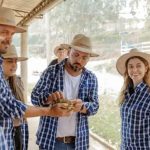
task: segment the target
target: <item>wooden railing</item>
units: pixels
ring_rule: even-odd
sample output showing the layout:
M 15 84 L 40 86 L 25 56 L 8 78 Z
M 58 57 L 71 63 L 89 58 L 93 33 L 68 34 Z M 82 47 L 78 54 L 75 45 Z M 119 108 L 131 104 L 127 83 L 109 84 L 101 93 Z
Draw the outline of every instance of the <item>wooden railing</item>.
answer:
M 130 43 L 125 44 L 121 44 L 121 52 L 122 54 L 125 53 L 129 52 L 130 49 L 135 48 L 139 49 L 140 51 L 149 52 L 150 52 L 150 42 L 140 42 L 142 43 L 129 44 Z

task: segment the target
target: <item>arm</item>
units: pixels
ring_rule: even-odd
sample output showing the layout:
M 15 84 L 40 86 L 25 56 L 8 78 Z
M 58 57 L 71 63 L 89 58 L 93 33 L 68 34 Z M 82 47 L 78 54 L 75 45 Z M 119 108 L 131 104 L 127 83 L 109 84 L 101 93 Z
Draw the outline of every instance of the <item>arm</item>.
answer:
M 49 71 L 48 72 L 48 67 L 43 73 L 40 78 L 33 90 L 31 94 L 31 100 L 33 105 L 38 106 L 47 106 L 46 102 L 49 95 L 49 91 L 52 85 L 52 81 L 51 80 L 53 79 L 51 79 L 53 75 L 53 72 Z
M 78 100 L 80 104 L 80 106 L 78 110 L 80 109 L 80 111 L 79 112 L 84 115 L 85 115 L 85 114 L 89 116 L 92 115 L 96 114 L 99 108 L 98 90 L 98 84 L 96 76 L 94 74 L 90 74 L 84 78 L 86 79 L 83 89 L 82 88 L 80 89 L 81 93 L 79 94 L 80 98 L 82 101 L 82 102 L 81 104 L 79 100 Z M 84 96 L 84 100 L 82 99 Z M 82 109 L 81 111 L 81 107 L 82 105 Z
M 97 112 L 99 107 L 98 96 L 98 86 L 97 79 L 94 74 L 90 76 L 83 78 L 87 80 L 85 82 L 84 84 L 84 88 L 82 85 L 82 88 L 78 91 L 80 91 L 79 95 L 81 99 L 76 99 L 72 100 L 73 106 L 74 104 L 74 108 L 73 110 L 74 112 L 78 112 L 82 114 L 83 115 L 93 115 Z M 85 97 L 84 101 L 82 98 L 83 97 Z M 83 86 L 83 83 L 82 84 Z M 82 94 L 82 97 L 81 96 Z
M 49 107 L 42 107 L 28 106 L 25 112 L 24 118 L 25 117 L 30 117 L 45 116 L 57 117 L 64 116 L 68 116 L 72 114 L 72 111 L 70 111 L 62 109 L 62 105 L 60 104 L 58 104 L 51 108 Z
M 1 90 L 0 95 L 0 116 L 4 117 L 5 118 L 22 118 L 23 115 L 26 109 L 26 105 L 19 101 L 13 96 L 11 91 L 6 81 L 4 80 L 0 80 L 0 92 Z

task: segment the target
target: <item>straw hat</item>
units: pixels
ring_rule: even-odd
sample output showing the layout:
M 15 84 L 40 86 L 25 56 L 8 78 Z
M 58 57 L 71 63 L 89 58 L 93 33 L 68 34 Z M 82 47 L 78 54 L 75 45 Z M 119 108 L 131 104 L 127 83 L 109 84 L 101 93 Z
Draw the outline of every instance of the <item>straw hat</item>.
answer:
M 126 62 L 129 58 L 137 56 L 142 57 L 144 59 L 150 64 L 150 54 L 149 54 L 142 52 L 141 52 L 136 49 L 131 49 L 130 52 L 123 55 L 118 58 L 116 65 L 117 71 L 122 75 L 124 75 L 126 68 Z
M 0 25 L 4 25 L 11 26 L 16 28 L 16 32 L 19 33 L 25 32 L 25 29 L 22 28 L 17 26 L 16 25 L 14 12 L 10 9 L 2 7 L 0 7 Z
M 28 59 L 29 58 L 23 57 L 18 57 L 16 49 L 14 45 L 12 45 L 7 49 L 7 53 L 3 54 L 2 55 L 2 56 L 4 59 L 9 58 L 17 58 L 17 61 L 24 61 Z
M 91 57 L 97 57 L 100 55 L 98 54 L 93 52 L 92 49 L 92 45 L 89 37 L 86 36 L 82 34 L 78 34 L 76 35 L 75 35 L 71 43 L 71 48 L 76 49 L 74 50 L 78 50 L 82 52 L 89 53 Z
M 70 49 L 70 45 L 66 44 L 60 44 L 59 46 L 55 47 L 54 52 L 55 55 L 57 55 L 57 52 L 60 50 L 69 50 Z

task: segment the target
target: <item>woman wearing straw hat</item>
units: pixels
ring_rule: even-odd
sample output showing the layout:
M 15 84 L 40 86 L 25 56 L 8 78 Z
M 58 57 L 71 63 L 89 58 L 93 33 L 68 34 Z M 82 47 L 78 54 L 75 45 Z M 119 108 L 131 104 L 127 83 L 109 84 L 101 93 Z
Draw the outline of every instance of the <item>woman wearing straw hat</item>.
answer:
M 7 53 L 6 53 L 2 55 L 3 59 L 3 63 L 2 65 L 4 72 L 5 79 L 7 80 L 12 91 L 16 98 L 24 103 L 25 103 L 24 95 L 24 91 L 23 82 L 22 82 L 20 77 L 18 76 L 16 76 L 17 64 L 17 62 L 24 61 L 28 59 L 25 57 L 18 57 L 16 49 L 14 45 L 12 45 L 8 48 Z M 13 123 L 14 126 L 12 135 L 14 135 L 15 150 L 27 150 L 28 146 L 28 127 L 26 119 L 15 119 L 14 118 Z M 6 125 L 5 125 L 6 127 L 8 126 Z M 5 123 L 7 123 L 6 121 Z
M 124 82 L 120 95 L 119 99 L 120 103 L 120 108 L 122 124 L 121 131 L 121 150 L 149 150 L 150 148 L 150 55 L 142 52 L 137 51 L 136 49 L 132 49 L 129 53 L 123 55 L 117 60 L 116 67 L 119 73 L 123 76 L 124 80 Z

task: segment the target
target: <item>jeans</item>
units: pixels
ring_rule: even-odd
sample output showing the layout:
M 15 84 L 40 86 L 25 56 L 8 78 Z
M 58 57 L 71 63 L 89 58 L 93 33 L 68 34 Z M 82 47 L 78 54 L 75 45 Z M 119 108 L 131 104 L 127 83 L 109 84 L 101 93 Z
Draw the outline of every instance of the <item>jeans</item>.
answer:
M 56 140 L 55 146 L 55 150 L 75 150 L 75 143 L 64 143 L 60 141 L 58 141 Z
M 57 141 L 56 139 L 55 148 L 54 150 L 75 150 L 75 143 L 71 143 L 67 144 L 69 143 L 64 143 L 60 141 Z M 39 150 L 46 150 L 48 149 L 39 148 Z

